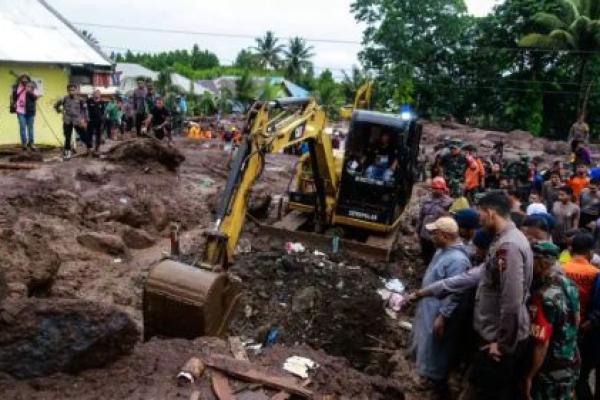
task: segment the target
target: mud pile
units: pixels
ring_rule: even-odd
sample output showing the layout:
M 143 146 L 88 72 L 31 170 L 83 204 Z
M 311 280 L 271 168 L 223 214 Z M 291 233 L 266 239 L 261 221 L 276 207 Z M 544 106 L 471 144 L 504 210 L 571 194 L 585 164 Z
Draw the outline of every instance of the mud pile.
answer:
M 106 156 L 109 160 L 117 162 L 138 163 L 136 164 L 147 165 L 153 163 L 159 163 L 171 170 L 175 170 L 186 158 L 176 147 L 168 146 L 155 139 L 148 138 L 146 139 L 138 139 L 125 141 L 118 144 L 110 149 Z
M 330 355 L 348 358 L 353 367 L 370 372 L 386 370 L 385 365 L 379 364 L 386 359 L 372 350 L 382 343 L 394 348 L 396 336 L 389 324 L 377 290 L 382 287 L 381 266 L 362 264 L 307 252 L 287 255 L 282 250 L 249 254 L 241 257 L 231 271 L 240 277 L 244 290 L 244 303 L 231 325 L 231 333 L 253 339 L 259 343 L 271 341 L 288 345 L 306 344 L 314 348 L 324 350 Z

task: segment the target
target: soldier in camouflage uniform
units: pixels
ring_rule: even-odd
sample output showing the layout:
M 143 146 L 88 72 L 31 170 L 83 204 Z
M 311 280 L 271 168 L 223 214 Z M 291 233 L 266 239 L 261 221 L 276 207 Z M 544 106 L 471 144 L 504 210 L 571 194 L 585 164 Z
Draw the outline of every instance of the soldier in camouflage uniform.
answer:
M 467 166 L 467 162 L 466 157 L 461 153 L 462 142 L 458 140 L 454 140 L 449 144 L 450 152 L 441 158 L 441 165 L 443 169 L 445 179 L 450 189 L 451 196 L 456 198 L 462 196 L 462 186 L 464 185 L 465 173 Z
M 574 391 L 579 372 L 580 362 L 577 341 L 580 308 L 578 291 L 573 282 L 554 268 L 554 264 L 559 253 L 559 248 L 551 242 L 540 242 L 532 246 L 534 257 L 534 283 L 532 287 L 532 298 L 529 306 L 531 317 L 531 335 L 533 342 L 533 348 L 531 366 L 526 377 L 525 392 L 535 400 L 570 400 L 574 398 Z

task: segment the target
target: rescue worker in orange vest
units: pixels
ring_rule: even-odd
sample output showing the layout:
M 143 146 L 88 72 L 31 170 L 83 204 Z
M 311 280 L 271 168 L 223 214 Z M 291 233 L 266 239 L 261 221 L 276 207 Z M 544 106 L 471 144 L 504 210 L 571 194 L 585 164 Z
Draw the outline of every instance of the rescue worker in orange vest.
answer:
M 465 195 L 472 204 L 475 195 L 485 184 L 485 169 L 482 160 L 477 155 L 477 150 L 475 146 L 471 144 L 468 144 L 463 147 L 467 161 L 467 168 L 465 172 Z

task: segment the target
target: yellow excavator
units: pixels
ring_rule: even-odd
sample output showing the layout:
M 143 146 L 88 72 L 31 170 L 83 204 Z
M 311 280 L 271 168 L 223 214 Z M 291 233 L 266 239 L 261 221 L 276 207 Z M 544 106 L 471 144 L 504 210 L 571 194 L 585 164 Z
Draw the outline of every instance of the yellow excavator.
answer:
M 227 266 L 233 264 L 236 246 L 245 222 L 250 191 L 264 168 L 266 155 L 280 152 L 285 149 L 306 144 L 310 166 L 310 176 L 306 177 L 306 171 L 299 171 L 294 180 L 298 185 L 288 193 L 291 212 L 271 228 L 286 240 L 304 233 L 307 243 L 331 229 L 346 228 L 351 236 L 344 244 L 348 249 L 363 245 L 369 247 L 369 237 L 381 237 L 380 241 L 375 240 L 370 244 L 391 246 L 397 233 L 401 214 L 411 195 L 422 126 L 413 118 L 403 118 L 393 115 L 361 110 L 354 112 L 346 142 L 344 157 L 335 158 L 330 137 L 325 131 L 327 120 L 325 111 L 311 98 L 292 98 L 254 104 L 247 116 L 245 135 L 232 161 L 229 176 L 220 197 L 213 225 L 206 233 L 205 247 L 200 265 L 192 266 L 170 259 L 164 260 L 152 267 L 144 285 L 143 301 L 144 333 L 145 339 L 155 336 L 194 338 L 202 335 L 219 336 L 224 333 L 240 296 L 239 285 L 227 272 Z M 362 231 L 363 243 L 359 237 Z

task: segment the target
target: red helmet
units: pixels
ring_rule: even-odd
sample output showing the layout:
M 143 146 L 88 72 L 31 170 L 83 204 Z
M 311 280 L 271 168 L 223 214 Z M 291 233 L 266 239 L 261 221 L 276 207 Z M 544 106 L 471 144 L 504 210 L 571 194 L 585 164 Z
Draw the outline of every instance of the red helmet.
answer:
M 442 177 L 436 177 L 432 180 L 431 184 L 431 188 L 435 190 L 447 190 L 448 188 L 445 179 Z

